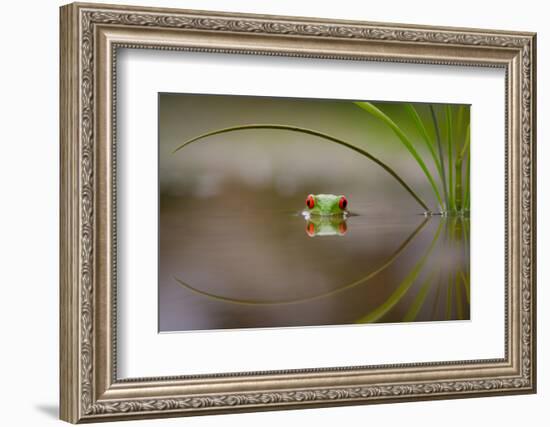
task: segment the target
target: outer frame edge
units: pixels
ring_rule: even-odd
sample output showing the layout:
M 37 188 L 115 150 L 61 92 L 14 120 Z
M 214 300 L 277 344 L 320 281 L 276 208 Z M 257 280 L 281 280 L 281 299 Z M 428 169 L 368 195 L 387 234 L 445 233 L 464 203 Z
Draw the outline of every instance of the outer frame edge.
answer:
M 59 234 L 60 253 L 59 268 L 60 273 L 59 292 L 60 311 L 59 326 L 59 377 L 60 381 L 59 398 L 59 418 L 64 421 L 75 423 L 79 421 L 79 374 L 78 370 L 80 354 L 79 350 L 78 307 L 79 298 L 78 293 L 78 175 L 78 95 L 77 30 L 78 24 L 75 5 L 66 5 L 59 8 L 60 33 L 59 38 L 60 59 L 59 66 L 59 90 L 60 116 L 59 124 L 60 146 L 59 152 L 60 166 L 60 196 L 59 207 L 60 211 Z
M 74 269 L 78 270 L 78 256 L 79 234 L 78 202 L 70 199 L 78 180 L 78 162 L 70 163 L 79 159 L 78 120 L 72 122 L 75 112 L 78 119 L 78 78 L 70 79 L 71 67 L 78 67 L 78 15 L 79 9 L 84 6 L 96 9 L 102 8 L 133 11 L 153 12 L 161 9 L 94 4 L 74 4 L 61 7 L 61 80 L 60 84 L 61 128 L 61 214 L 60 235 L 62 251 L 61 256 L 61 285 L 60 299 L 61 303 L 60 344 L 69 346 L 61 350 L 61 369 L 67 368 L 67 372 L 61 372 L 61 419 L 74 423 L 81 422 L 184 416 L 220 413 L 228 413 L 335 406 L 462 398 L 494 395 L 517 394 L 528 394 L 536 392 L 536 346 L 535 333 L 536 325 L 535 296 L 536 274 L 531 277 L 532 304 L 531 317 L 532 336 L 531 353 L 532 358 L 530 383 L 525 387 L 515 390 L 487 391 L 468 394 L 401 396 L 387 401 L 379 400 L 354 400 L 299 402 L 287 404 L 266 403 L 262 405 L 195 409 L 189 411 L 139 412 L 108 414 L 80 414 L 79 377 L 80 349 L 76 349 L 79 342 L 79 282 Z M 535 35 L 531 33 L 493 32 L 529 38 L 532 50 L 531 87 L 531 175 L 531 207 L 530 214 L 532 235 L 531 254 L 531 271 L 535 272 L 536 238 L 536 181 L 535 156 L 536 128 Z M 318 22 L 323 20 L 272 16 L 187 11 L 175 9 L 163 10 L 167 13 L 203 13 L 208 16 L 242 16 L 246 18 L 285 19 L 297 21 Z M 443 30 L 443 28 L 405 25 L 405 27 L 433 30 Z M 327 21 L 328 24 L 353 24 L 353 21 Z M 362 22 L 363 25 L 395 26 L 400 24 L 383 24 Z M 63 249 L 63 245 L 75 243 L 76 247 Z M 447 31 L 461 30 L 458 28 L 446 28 Z M 493 33 L 489 30 L 479 30 L 485 33 Z M 78 280 L 72 282 L 73 277 Z

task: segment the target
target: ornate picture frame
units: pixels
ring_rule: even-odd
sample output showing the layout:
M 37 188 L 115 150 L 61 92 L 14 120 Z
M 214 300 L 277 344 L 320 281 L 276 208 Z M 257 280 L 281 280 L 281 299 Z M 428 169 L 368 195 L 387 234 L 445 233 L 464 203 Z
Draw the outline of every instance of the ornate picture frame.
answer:
M 61 35 L 60 126 L 61 146 L 60 351 L 61 419 L 72 423 L 297 408 L 528 393 L 536 392 L 536 193 L 535 148 L 536 36 L 530 33 L 328 20 L 75 3 L 61 7 Z M 116 152 L 115 148 L 116 112 L 116 61 L 118 48 L 173 50 L 328 59 L 497 67 L 506 70 L 506 131 L 506 209 L 505 358 L 499 359 L 332 368 L 132 379 L 117 380 L 116 341 Z

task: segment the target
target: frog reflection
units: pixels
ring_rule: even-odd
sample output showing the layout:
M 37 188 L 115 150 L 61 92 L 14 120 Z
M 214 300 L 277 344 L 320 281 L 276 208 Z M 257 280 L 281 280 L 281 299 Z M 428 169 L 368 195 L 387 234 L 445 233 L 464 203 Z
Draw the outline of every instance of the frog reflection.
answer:
M 306 232 L 310 237 L 323 236 L 342 236 L 346 234 L 347 230 L 347 224 L 345 218 L 317 217 L 313 217 L 307 220 L 306 228 Z
M 348 203 L 346 197 L 342 195 L 320 194 L 316 195 L 310 194 L 306 199 L 306 204 L 307 208 L 302 213 L 307 222 L 306 227 L 306 232 L 310 237 L 321 236 L 342 236 L 346 234 L 347 230 L 347 225 L 346 220 L 348 213 L 347 209 Z

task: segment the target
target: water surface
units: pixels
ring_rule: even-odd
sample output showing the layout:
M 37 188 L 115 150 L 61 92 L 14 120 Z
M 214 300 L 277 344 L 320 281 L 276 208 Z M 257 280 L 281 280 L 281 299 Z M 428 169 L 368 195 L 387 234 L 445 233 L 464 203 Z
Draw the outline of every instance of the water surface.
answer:
M 341 227 L 333 235 L 311 236 L 306 221 L 296 206 L 285 206 L 279 198 L 275 206 L 269 205 L 274 196 L 239 193 L 239 198 L 221 198 L 217 207 L 212 201 L 163 196 L 160 201 L 160 240 L 159 277 L 160 331 L 171 331 L 348 324 L 377 322 L 430 321 L 469 319 L 469 258 L 467 240 L 469 221 L 438 216 L 429 217 L 416 213 L 382 213 L 369 206 L 358 206 L 357 214 L 346 218 L 344 234 Z

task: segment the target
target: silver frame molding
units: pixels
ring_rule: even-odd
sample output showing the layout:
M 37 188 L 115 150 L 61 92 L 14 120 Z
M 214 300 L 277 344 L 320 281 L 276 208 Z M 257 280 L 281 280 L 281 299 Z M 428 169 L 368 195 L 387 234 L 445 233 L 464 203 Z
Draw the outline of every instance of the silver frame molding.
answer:
M 535 83 L 536 35 L 532 33 L 314 19 L 76 3 L 61 7 L 60 68 L 61 209 L 60 226 L 60 418 L 71 423 L 266 410 L 528 393 L 536 392 L 536 258 Z M 505 338 L 503 359 L 240 373 L 161 378 L 116 379 L 116 60 L 118 48 L 183 50 L 232 54 L 271 55 L 366 61 L 382 61 L 504 68 L 507 84 L 502 93 L 506 100 L 506 205 Z

